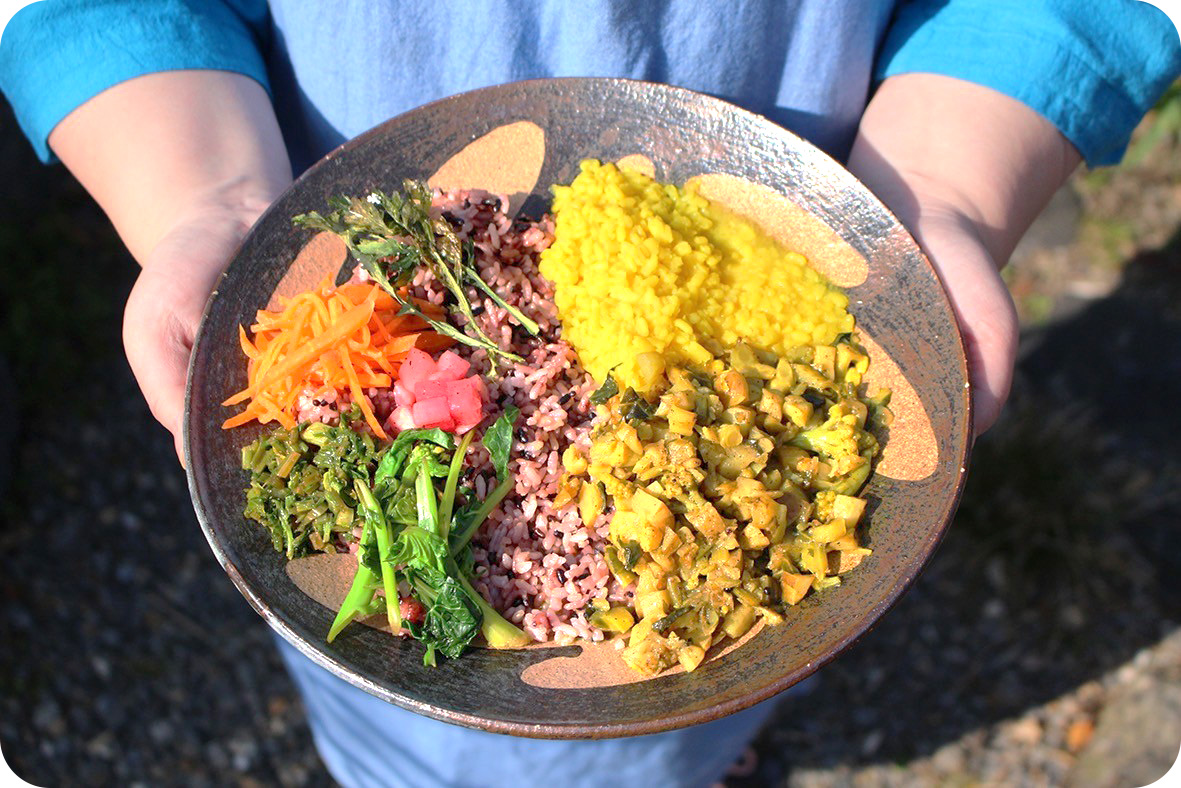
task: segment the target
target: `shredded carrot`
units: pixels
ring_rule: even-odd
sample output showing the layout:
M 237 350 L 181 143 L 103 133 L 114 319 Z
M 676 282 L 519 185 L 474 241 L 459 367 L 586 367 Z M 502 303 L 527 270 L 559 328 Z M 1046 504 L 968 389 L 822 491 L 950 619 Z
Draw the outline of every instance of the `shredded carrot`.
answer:
M 291 298 L 279 298 L 279 311 L 259 310 L 248 335 L 244 326 L 239 329 L 239 342 L 248 363 L 247 387 L 221 403 L 230 406 L 246 402 L 244 410 L 224 421 L 225 430 L 257 419 L 260 423 L 277 422 L 288 428 L 295 426 L 300 396 L 325 396 L 330 388 L 341 394 L 347 391 L 360 408 L 367 424 L 378 438 L 387 438 L 365 389 L 389 387 L 403 358 L 413 347 L 432 352 L 451 346 L 454 340 L 430 330 L 421 318 L 397 314 L 401 305 L 374 283 L 352 283 L 334 288 L 327 278 L 316 288 Z M 441 306 L 415 301 L 423 312 L 434 317 L 443 315 Z

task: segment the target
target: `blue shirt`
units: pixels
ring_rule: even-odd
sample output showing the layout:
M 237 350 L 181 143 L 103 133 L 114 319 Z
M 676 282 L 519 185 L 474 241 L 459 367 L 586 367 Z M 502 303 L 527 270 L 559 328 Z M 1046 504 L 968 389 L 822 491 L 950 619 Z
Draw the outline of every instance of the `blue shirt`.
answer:
M 0 37 L 0 85 L 40 157 L 49 161 L 48 134 L 68 112 L 105 88 L 146 72 L 207 67 L 247 74 L 270 89 L 297 172 L 342 141 L 421 103 L 476 87 L 537 76 L 624 76 L 665 82 L 718 95 L 774 119 L 843 159 L 874 81 L 895 74 L 919 71 L 949 75 L 985 85 L 1022 101 L 1054 123 L 1092 165 L 1117 162 L 1136 123 L 1181 70 L 1181 41 L 1163 11 L 1133 0 L 792 0 L 715 4 L 691 0 L 640 3 L 483 0 L 474 16 L 471 4 L 415 0 L 334 4 L 329 16 L 322 6 L 294 0 L 242 0 L 104 0 L 45 0 L 18 11 Z

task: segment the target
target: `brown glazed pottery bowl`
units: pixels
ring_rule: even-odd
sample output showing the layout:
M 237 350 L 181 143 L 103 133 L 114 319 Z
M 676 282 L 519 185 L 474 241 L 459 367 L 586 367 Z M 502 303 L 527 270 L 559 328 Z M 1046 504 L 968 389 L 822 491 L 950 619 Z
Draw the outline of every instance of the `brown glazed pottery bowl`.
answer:
M 210 299 L 193 354 L 186 401 L 185 446 L 190 488 L 200 523 L 217 558 L 245 597 L 273 628 L 319 665 L 380 698 L 437 719 L 496 732 L 539 737 L 606 737 L 652 733 L 716 719 L 771 697 L 817 670 L 866 632 L 914 580 L 938 543 L 958 502 L 971 441 L 971 415 L 965 356 L 955 319 L 936 274 L 906 230 L 865 187 L 827 155 L 776 124 L 711 97 L 667 86 L 617 79 L 553 79 L 508 84 L 444 99 L 397 117 L 343 145 L 310 169 L 261 217 L 243 243 Z M 230 412 L 218 404 L 245 385 L 246 371 L 236 332 L 277 294 L 292 295 L 331 273 L 345 273 L 343 247 L 292 226 L 292 215 L 325 208 L 329 196 L 396 189 L 404 178 L 426 179 L 441 188 L 481 188 L 510 196 L 510 207 L 536 216 L 547 207 L 550 184 L 571 182 L 584 158 L 620 161 L 678 185 L 696 179 L 705 195 L 757 221 L 847 291 L 861 338 L 871 352 L 870 391 L 881 385 L 892 388 L 895 417 L 879 464 L 864 493 L 870 499 L 864 539 L 874 553 L 837 588 L 808 596 L 778 627 L 764 627 L 687 674 L 678 669 L 649 680 L 629 673 L 610 644 L 531 647 L 513 652 L 475 648 L 459 659 L 424 668 L 421 645 L 366 626 L 353 626 L 329 646 L 324 638 L 351 577 L 351 557 L 315 556 L 289 563 L 273 549 L 268 533 L 242 516 L 248 474 L 240 469 L 240 449 L 262 431 L 257 424 L 223 432 L 220 425 Z

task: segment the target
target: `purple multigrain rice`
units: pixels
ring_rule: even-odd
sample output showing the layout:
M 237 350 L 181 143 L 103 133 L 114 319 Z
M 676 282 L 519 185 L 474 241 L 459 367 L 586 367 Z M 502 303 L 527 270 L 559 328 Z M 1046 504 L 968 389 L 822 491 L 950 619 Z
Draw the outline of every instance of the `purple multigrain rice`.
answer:
M 462 239 L 471 239 L 479 273 L 505 300 L 538 323 L 541 335 L 532 338 L 500 305 L 469 288 L 476 324 L 505 349 L 524 357 L 524 362 L 501 366 L 499 378 L 490 376 L 487 352 L 458 345 L 453 349 L 468 359 L 485 380 L 496 413 L 487 417 L 485 425 L 510 403 L 521 409 L 509 466 L 516 486 L 475 535 L 472 542 L 476 571 L 475 586 L 496 609 L 538 641 L 601 640 L 604 634 L 587 621 L 589 601 L 606 593 L 611 601 L 626 601 L 631 593 L 612 578 L 603 557 L 610 517 L 601 514 L 595 523 L 583 524 L 575 505 L 556 512 L 551 504 L 562 476 L 561 453 L 571 444 L 587 447 L 593 407 L 589 400 L 596 384 L 578 363 L 574 350 L 562 340 L 552 286 L 537 270 L 539 253 L 552 242 L 552 220 L 513 222 L 504 211 L 508 198 L 476 190 L 435 194 L 434 211 L 448 220 Z M 496 484 L 487 451 L 474 442 L 466 460 L 472 472 L 467 481 L 481 500 Z M 444 304 L 445 292 L 428 270 L 419 270 L 412 283 L 411 294 L 437 304 Z M 380 418 L 388 415 L 392 406 L 388 391 L 367 391 Z M 338 413 L 350 401 L 344 396 L 325 407 Z

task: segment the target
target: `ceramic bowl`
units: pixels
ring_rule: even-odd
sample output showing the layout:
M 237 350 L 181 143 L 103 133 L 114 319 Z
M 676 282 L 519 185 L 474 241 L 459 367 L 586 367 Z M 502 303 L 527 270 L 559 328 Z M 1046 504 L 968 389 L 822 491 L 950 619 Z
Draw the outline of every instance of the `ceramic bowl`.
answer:
M 186 402 L 185 447 L 191 493 L 198 517 L 215 555 L 244 596 L 275 630 L 324 668 L 380 698 L 437 719 L 496 732 L 539 737 L 604 737 L 652 733 L 715 719 L 774 696 L 831 660 L 873 625 L 914 581 L 944 532 L 958 502 L 971 441 L 971 413 L 964 348 L 948 301 L 928 261 L 898 220 L 854 177 L 817 148 L 771 122 L 712 97 L 661 85 L 614 79 L 552 79 L 497 86 L 444 99 L 399 116 L 341 146 L 310 169 L 262 216 L 244 241 L 209 302 L 193 354 Z M 222 431 L 227 412 L 219 403 L 246 384 L 236 330 L 277 294 L 290 295 L 343 268 L 343 248 L 291 226 L 292 215 L 325 208 L 329 196 L 396 189 L 403 178 L 425 179 L 444 188 L 476 187 L 511 196 L 511 210 L 545 211 L 551 184 L 570 182 L 583 158 L 623 162 L 679 185 L 695 179 L 707 196 L 753 218 L 847 291 L 861 338 L 872 354 L 870 384 L 891 387 L 895 417 L 879 464 L 864 493 L 870 500 L 864 533 L 873 554 L 837 588 L 808 596 L 779 627 L 766 627 L 687 674 L 678 669 L 648 680 L 627 672 L 611 645 L 548 646 L 501 652 L 477 647 L 460 659 L 424 668 L 421 645 L 370 627 L 353 627 L 329 646 L 324 639 L 335 611 L 326 605 L 341 598 L 352 574 L 348 556 L 285 562 L 262 529 L 241 515 L 248 476 L 239 466 L 240 448 L 260 434 L 257 425 Z

